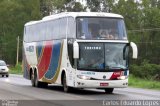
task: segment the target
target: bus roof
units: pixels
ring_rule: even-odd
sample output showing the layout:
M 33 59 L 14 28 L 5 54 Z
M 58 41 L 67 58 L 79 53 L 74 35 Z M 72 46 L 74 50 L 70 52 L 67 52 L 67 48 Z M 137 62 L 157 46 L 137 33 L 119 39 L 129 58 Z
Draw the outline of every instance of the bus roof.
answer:
M 43 20 L 36 21 L 32 21 L 25 24 L 25 26 L 31 25 L 45 21 L 52 20 L 65 17 L 69 17 L 69 16 L 74 18 L 79 17 L 85 17 L 83 16 L 88 17 L 109 17 L 118 18 L 122 18 L 124 17 L 118 14 L 111 13 L 97 12 L 63 12 L 61 13 L 52 15 L 44 17 L 44 18 L 41 19 Z

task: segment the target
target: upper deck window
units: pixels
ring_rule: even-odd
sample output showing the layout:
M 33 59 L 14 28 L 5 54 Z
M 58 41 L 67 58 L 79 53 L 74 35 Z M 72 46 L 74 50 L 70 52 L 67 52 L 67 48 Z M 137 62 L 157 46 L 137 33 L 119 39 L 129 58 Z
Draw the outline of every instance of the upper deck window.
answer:
M 126 31 L 125 26 L 123 19 L 119 18 L 77 18 L 77 38 L 80 39 L 108 39 L 123 40 L 127 39 Z

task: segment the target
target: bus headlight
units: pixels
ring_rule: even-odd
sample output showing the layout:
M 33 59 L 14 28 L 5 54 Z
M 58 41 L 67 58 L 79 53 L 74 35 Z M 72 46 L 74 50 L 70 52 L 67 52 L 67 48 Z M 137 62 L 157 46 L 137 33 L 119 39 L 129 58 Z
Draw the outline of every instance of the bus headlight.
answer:
M 121 76 L 116 78 L 119 80 L 124 80 L 128 78 L 128 76 Z
M 77 75 L 77 76 L 79 79 L 90 80 L 92 78 L 87 76 L 81 75 Z

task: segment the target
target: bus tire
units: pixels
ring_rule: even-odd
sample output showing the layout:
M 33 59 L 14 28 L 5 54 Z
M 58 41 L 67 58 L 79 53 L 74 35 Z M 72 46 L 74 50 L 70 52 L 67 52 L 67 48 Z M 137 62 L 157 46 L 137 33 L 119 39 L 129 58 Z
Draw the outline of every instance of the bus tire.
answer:
M 31 73 L 31 83 L 34 88 L 35 86 L 35 76 L 33 70 Z
M 35 71 L 33 72 L 32 70 L 31 78 L 31 82 L 33 87 L 40 87 L 40 82 L 39 84 L 37 72 Z
M 42 83 L 39 81 L 38 80 L 38 76 L 36 70 L 34 73 L 34 79 L 35 87 L 42 87 Z
M 67 85 L 66 74 L 64 74 L 63 77 L 63 88 L 64 92 L 69 92 L 70 91 L 70 87 L 68 86 Z
M 114 88 L 105 88 L 105 93 L 110 94 L 113 92 Z
M 34 73 L 32 72 L 31 78 L 31 82 L 33 87 L 39 87 L 44 88 L 48 87 L 48 83 L 44 82 L 43 82 L 38 81 L 38 79 L 36 71 Z

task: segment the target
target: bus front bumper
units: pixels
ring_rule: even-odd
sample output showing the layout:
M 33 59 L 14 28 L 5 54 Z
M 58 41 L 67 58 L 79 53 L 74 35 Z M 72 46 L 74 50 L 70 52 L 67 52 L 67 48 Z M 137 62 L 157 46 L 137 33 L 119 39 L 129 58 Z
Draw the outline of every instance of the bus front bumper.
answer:
M 89 80 L 77 79 L 76 86 L 78 88 L 124 88 L 128 87 L 128 79 L 120 80 Z

